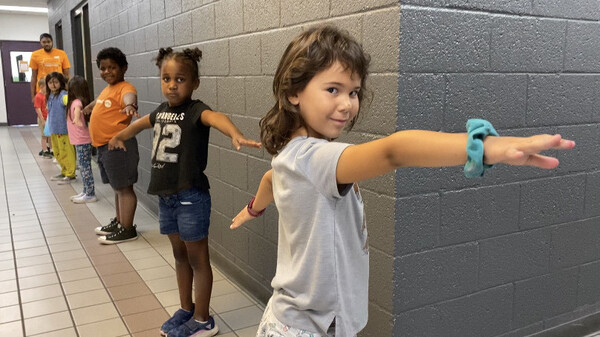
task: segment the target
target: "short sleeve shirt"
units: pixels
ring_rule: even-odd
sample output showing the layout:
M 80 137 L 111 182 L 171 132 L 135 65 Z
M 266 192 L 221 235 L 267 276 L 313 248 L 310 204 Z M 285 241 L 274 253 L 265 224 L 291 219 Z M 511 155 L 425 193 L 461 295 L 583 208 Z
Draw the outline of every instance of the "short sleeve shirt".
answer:
M 295 137 L 272 160 L 273 176 L 273 196 L 279 212 L 278 229 L 278 248 L 276 273 L 271 284 L 274 290 L 270 305 L 276 317 L 286 325 L 324 334 L 335 319 L 337 336 L 354 336 L 366 325 L 368 308 L 368 260 L 367 231 L 360 192 L 351 185 L 337 186 L 336 173 L 339 157 L 350 144 L 338 143 L 310 137 Z
M 124 129 L 130 124 L 132 117 L 122 113 L 125 106 L 123 102 L 123 97 L 128 93 L 138 94 L 135 88 L 130 82 L 122 81 L 114 85 L 107 86 L 100 94 L 97 99 L 90 118 L 89 126 L 89 130 L 93 145 L 97 147 L 105 145 L 109 142 L 111 138 Z
M 40 108 L 44 120 L 46 120 L 48 115 L 48 111 L 47 109 L 45 96 L 42 92 L 38 92 L 35 97 L 34 102 L 34 108 Z
M 38 71 L 36 82 L 40 79 L 53 72 L 58 72 L 62 74 L 64 69 L 70 69 L 70 63 L 68 59 L 67 54 L 62 50 L 54 48 L 48 54 L 43 48 L 35 51 L 31 54 L 30 62 L 29 65 L 31 69 Z M 36 91 L 40 90 L 36 83 Z
M 79 126 L 74 123 L 75 113 L 75 108 L 78 107 L 83 108 L 83 104 L 79 99 L 75 99 L 71 104 L 69 114 L 67 120 L 67 125 L 69 140 L 72 145 L 91 144 L 91 139 L 89 133 L 88 127 L 86 125 L 83 114 L 82 112 L 79 117 L 80 121 L 83 126 Z
M 66 107 L 63 101 L 63 97 L 67 95 L 67 92 L 64 90 L 57 94 L 58 95 L 52 94 L 49 95 L 47 104 L 48 106 L 48 121 L 47 121 L 50 133 L 53 134 L 67 134 L 68 132 L 66 122 Z
M 148 190 L 148 194 L 173 194 L 190 187 L 195 187 L 205 190 L 209 189 L 208 179 L 204 173 L 207 163 L 209 134 L 210 128 L 201 122 L 201 116 L 203 112 L 211 109 L 200 100 L 190 100 L 176 107 L 169 107 L 168 103 L 162 103 L 149 117 L 154 129 L 153 147 L 151 155 L 151 177 Z

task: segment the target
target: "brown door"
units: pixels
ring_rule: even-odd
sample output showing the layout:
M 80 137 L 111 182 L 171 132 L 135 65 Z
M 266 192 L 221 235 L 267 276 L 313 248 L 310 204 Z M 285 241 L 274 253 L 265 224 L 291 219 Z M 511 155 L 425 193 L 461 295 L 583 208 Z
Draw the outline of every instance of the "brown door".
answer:
M 27 68 L 27 72 L 23 72 L 25 65 L 29 63 L 30 56 L 31 52 L 42 47 L 39 42 L 5 41 L 0 41 L 0 49 L 2 60 L 2 68 L 4 76 L 4 87 L 6 106 L 8 125 L 22 125 L 37 124 L 37 117 L 31 100 L 30 87 L 30 82 L 31 70 Z

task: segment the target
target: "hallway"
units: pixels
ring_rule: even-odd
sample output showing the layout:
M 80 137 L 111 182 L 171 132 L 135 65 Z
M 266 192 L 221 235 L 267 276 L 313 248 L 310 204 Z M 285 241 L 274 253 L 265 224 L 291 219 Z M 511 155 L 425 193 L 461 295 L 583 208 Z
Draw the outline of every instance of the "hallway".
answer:
M 158 233 L 158 219 L 139 204 L 135 216 L 139 236 L 137 240 L 116 245 L 103 246 L 98 243 L 94 228 L 106 224 L 114 214 L 114 196 L 110 186 L 101 184 L 98 169 L 93 162 L 98 202 L 78 205 L 68 199 L 82 190 L 80 178 L 72 184 L 60 185 L 48 179 L 59 172 L 58 165 L 39 156 L 39 129 L 35 127 L 4 127 L 0 128 L 0 186 L 5 193 L 0 193 L 0 331 L 6 336 L 57 336 L 66 337 L 159 336 L 159 327 L 179 306 L 173 259 L 168 239 Z M 222 337 L 243 337 L 254 336 L 264 307 L 229 280 L 215 266 L 211 308 Z

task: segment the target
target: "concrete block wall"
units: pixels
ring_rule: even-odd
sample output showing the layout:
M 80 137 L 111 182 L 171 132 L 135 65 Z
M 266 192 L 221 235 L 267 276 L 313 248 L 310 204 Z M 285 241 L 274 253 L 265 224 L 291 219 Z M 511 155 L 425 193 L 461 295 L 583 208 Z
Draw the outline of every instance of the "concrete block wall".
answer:
M 552 152 L 563 162 L 559 168 L 548 171 L 501 166 L 488 171 L 483 179 L 465 180 L 461 168 L 397 170 L 395 179 L 396 189 L 394 284 L 394 336 L 522 336 L 551 330 L 563 324 L 600 311 L 600 266 L 599 170 L 600 144 L 598 103 L 600 60 L 600 5 L 597 1 L 485 0 L 400 0 L 398 129 L 422 128 L 446 131 L 462 131 L 467 118 L 477 117 L 490 120 L 502 135 L 528 135 L 541 132 L 559 133 L 577 141 L 577 149 L 567 153 Z
M 199 47 L 202 51 L 200 88 L 194 94 L 215 110 L 225 112 L 246 135 L 255 139 L 259 138 L 258 122 L 274 102 L 272 96 L 272 80 L 281 55 L 291 39 L 303 30 L 315 24 L 330 23 L 346 29 L 361 42 L 373 58 L 369 85 L 375 92 L 375 98 L 354 131 L 343 137 L 344 141 L 354 142 L 375 139 L 395 131 L 398 99 L 397 89 L 398 75 L 399 3 L 393 0 L 324 1 L 313 0 L 89 0 L 91 41 L 93 58 L 101 48 L 112 46 L 120 48 L 128 56 L 129 66 L 126 77 L 138 90 L 140 114 L 148 114 L 163 100 L 157 69 L 152 60 L 160 47 Z M 261 300 L 266 301 L 271 294 L 270 281 L 275 272 L 278 215 L 275 207 L 270 207 L 265 215 L 237 231 L 229 231 L 230 219 L 244 206 L 255 192 L 262 176 L 270 167 L 270 155 L 263 150 L 247 149 L 238 152 L 233 149 L 228 138 L 212 130 L 207 173 L 210 180 L 213 203 L 210 238 L 212 259 L 222 268 Z M 388 336 L 392 334 L 393 322 L 394 225 L 395 201 L 394 174 L 361 184 L 369 218 L 371 257 L 371 292 L 369 324 L 361 336 Z M 149 181 L 151 131 L 145 131 L 138 136 L 140 150 L 139 181 L 136 185 L 138 196 L 150 208 L 156 210 L 156 199 L 144 194 Z M 63 20 L 65 39 L 70 33 L 70 10 L 79 4 L 78 0 L 50 0 L 50 29 L 59 20 Z M 94 64 L 94 87 L 97 94 L 105 87 Z

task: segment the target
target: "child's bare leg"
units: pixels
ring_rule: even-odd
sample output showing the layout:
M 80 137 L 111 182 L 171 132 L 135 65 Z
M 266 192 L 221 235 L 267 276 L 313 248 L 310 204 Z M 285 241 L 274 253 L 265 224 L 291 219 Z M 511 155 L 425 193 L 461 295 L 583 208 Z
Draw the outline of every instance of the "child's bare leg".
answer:
M 116 219 L 119 223 L 120 222 L 119 205 L 119 195 L 117 192 L 117 190 L 114 190 L 114 199 L 115 205 Z
M 213 277 L 209 256 L 208 242 L 208 238 L 201 239 L 203 240 L 192 242 L 185 242 L 187 249 L 189 265 L 192 267 L 195 287 L 195 292 L 194 296 L 195 302 L 195 306 L 194 319 L 198 321 L 207 321 L 209 317 L 209 306 L 212 289 Z
M 176 275 L 178 286 L 181 308 L 188 311 L 193 311 L 192 302 L 192 293 L 193 271 L 189 263 L 186 245 L 180 238 L 178 233 L 173 234 L 169 234 L 168 237 L 171 243 L 175 262 Z
M 115 191 L 116 193 L 115 199 L 117 212 L 117 218 L 123 227 L 127 229 L 131 228 L 133 225 L 134 216 L 137 205 L 137 197 L 133 189 L 133 185 L 121 188 Z

